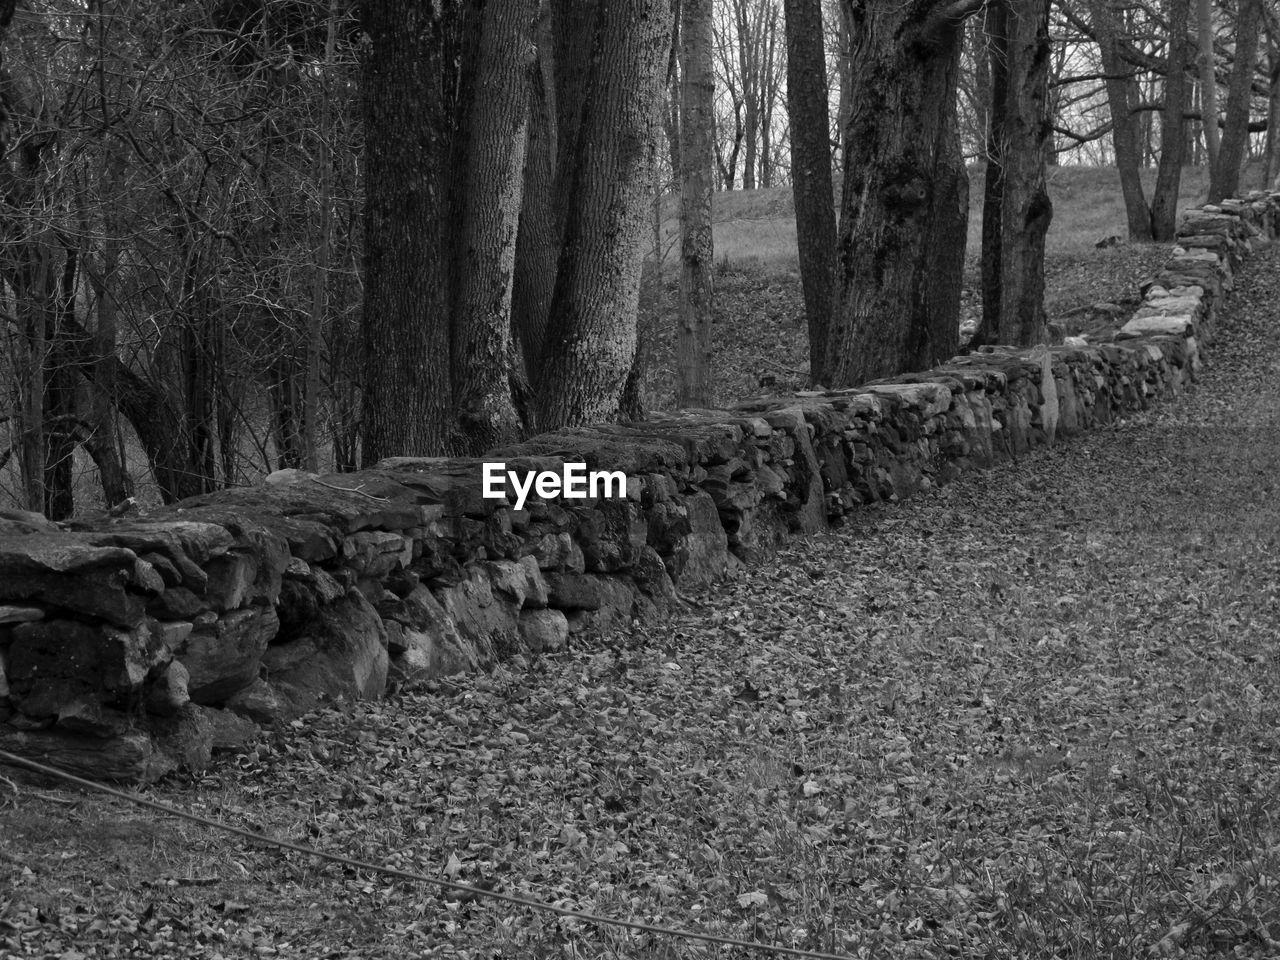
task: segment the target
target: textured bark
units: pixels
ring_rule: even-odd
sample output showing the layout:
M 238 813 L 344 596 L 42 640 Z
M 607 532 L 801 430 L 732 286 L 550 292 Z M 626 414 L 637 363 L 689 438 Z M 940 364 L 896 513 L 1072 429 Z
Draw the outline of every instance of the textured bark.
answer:
M 969 201 L 969 180 L 962 153 L 957 116 L 953 110 L 947 117 L 938 160 L 927 244 L 932 253 L 932 261 L 924 281 L 924 321 L 913 325 L 907 343 L 906 366 L 911 369 L 926 369 L 943 363 L 956 355 L 959 347 L 960 299 L 957 292 L 962 289 L 965 263 Z
M 712 229 L 714 86 L 712 0 L 682 0 L 680 15 L 680 90 L 681 94 L 679 172 L 681 191 L 681 268 L 679 300 L 677 404 L 682 407 L 708 407 L 711 403 L 709 376 L 711 346 L 714 251 Z
M 825 383 L 827 360 L 827 337 L 834 296 L 836 256 L 836 231 L 829 132 L 828 98 L 820 0 L 785 0 L 784 6 L 787 47 L 787 93 L 790 124 L 793 200 L 796 218 L 798 252 L 810 350 L 810 384 Z
M 450 22 L 458 10 L 455 1 L 429 4 L 361 0 L 362 25 L 372 41 L 364 64 L 365 178 L 362 459 L 367 465 L 389 455 L 431 455 L 443 452 L 449 439 L 452 403 L 449 364 L 449 266 L 438 252 L 444 248 L 451 162 L 447 85 L 452 69 Z
M 1259 35 L 1262 29 L 1263 0 L 1239 0 L 1236 41 L 1218 160 L 1211 173 L 1208 199 L 1211 204 L 1234 194 L 1239 190 L 1241 169 L 1244 162 L 1248 141 L 1248 126 L 1253 77 L 1256 64 Z
M 1189 83 L 1186 74 L 1188 59 L 1187 36 L 1190 0 L 1168 0 L 1169 34 L 1167 64 L 1164 82 L 1164 105 L 1161 114 L 1160 138 L 1161 148 L 1156 182 L 1151 205 L 1151 235 L 1154 240 L 1163 242 L 1175 239 L 1181 171 L 1185 153 L 1184 116 L 1187 104 Z
M 615 411 L 636 350 L 635 324 L 641 262 L 638 253 L 644 236 L 647 205 L 650 199 L 661 87 L 669 53 L 671 22 L 669 0 L 620 0 L 600 7 L 594 20 L 596 35 L 589 59 L 591 97 L 580 104 L 582 112 L 567 194 L 573 198 L 566 222 L 535 404 L 537 428 L 544 430 L 608 419 Z
M 469 138 L 462 199 L 459 285 L 452 342 L 453 393 L 458 421 L 456 452 L 473 455 L 518 438 L 520 427 L 510 384 L 513 349 L 511 325 L 512 282 L 524 175 L 529 69 L 533 62 L 529 36 L 538 0 L 508 0 L 486 4 L 483 16 L 476 95 L 472 96 L 467 128 Z
M 828 339 L 828 386 L 843 387 L 900 372 L 907 367 L 921 328 L 931 325 L 930 311 L 960 298 L 960 288 L 929 290 L 928 280 L 939 237 L 929 223 L 939 208 L 938 178 L 949 170 L 946 143 L 954 113 L 962 21 L 952 15 L 953 5 L 923 0 L 843 0 L 848 4 L 854 39 L 851 61 L 851 108 L 838 249 L 837 300 Z
M 1264 158 L 1263 187 L 1274 189 L 1275 178 L 1280 169 L 1280 38 L 1272 35 L 1270 41 L 1269 66 L 1268 116 Z
M 1218 168 L 1219 144 L 1216 68 L 1216 56 L 1214 52 L 1213 0 L 1197 0 L 1197 29 L 1199 45 L 1198 65 L 1200 76 L 1200 103 L 1202 126 L 1210 174 Z
M 536 60 L 531 75 L 522 203 L 517 239 L 512 305 L 512 325 L 521 348 L 526 380 L 536 382 L 538 365 L 542 355 L 559 251 L 561 217 L 556 213 L 555 188 L 558 164 L 558 116 L 554 43 L 550 2 L 543 0 L 535 32 Z
M 1132 69 L 1123 58 L 1121 48 L 1125 32 L 1120 21 L 1122 14 L 1113 9 L 1110 0 L 1090 0 L 1089 9 L 1095 36 L 1099 47 L 1103 70 L 1106 75 L 1105 85 L 1112 124 L 1112 138 L 1116 164 L 1125 205 L 1129 238 L 1139 241 L 1151 240 L 1151 213 L 1146 200 L 1141 180 L 1142 150 L 1140 120 L 1134 109 L 1141 97 Z
M 993 100 L 986 189 L 983 216 L 983 322 L 974 341 L 1027 345 L 1043 342 L 1046 322 L 1043 302 L 1045 237 L 1053 212 L 1045 181 L 1046 154 L 1050 135 L 1048 109 L 1048 73 L 1049 67 L 1048 0 L 998 0 L 990 6 L 988 25 L 992 48 Z

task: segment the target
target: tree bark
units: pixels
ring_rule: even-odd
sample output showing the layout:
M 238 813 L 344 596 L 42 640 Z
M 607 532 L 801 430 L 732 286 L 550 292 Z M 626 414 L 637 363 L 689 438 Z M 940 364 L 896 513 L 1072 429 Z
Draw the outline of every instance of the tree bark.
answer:
M 461 220 L 459 286 L 452 343 L 453 396 L 458 418 L 456 453 L 475 455 L 518 438 L 520 427 L 510 384 L 512 358 L 511 307 L 517 229 L 521 208 L 528 113 L 528 71 L 533 62 L 529 30 L 537 11 L 537 0 L 487 2 L 483 14 L 476 93 L 472 96 L 467 127 L 469 152 L 464 167 Z
M 1198 64 L 1200 76 L 1200 102 L 1202 126 L 1209 169 L 1211 177 L 1219 165 L 1219 139 L 1216 72 L 1216 56 L 1214 51 L 1213 0 L 1196 0 L 1199 49 Z
M 452 403 L 449 363 L 449 268 L 440 251 L 445 248 L 451 154 L 448 78 L 452 72 L 451 32 L 459 11 L 457 0 L 433 4 L 361 0 L 361 22 L 372 43 L 364 61 L 365 179 L 362 440 L 362 460 L 367 466 L 389 455 L 433 455 L 445 451 L 449 440 Z
M 555 61 L 555 39 L 552 33 L 551 4 L 543 0 L 535 30 L 536 60 L 531 70 L 522 204 L 518 229 L 512 302 L 512 326 L 519 341 L 527 380 L 535 383 L 544 345 L 560 243 L 560 217 L 556 212 L 556 179 L 559 162 L 558 141 L 558 108 Z
M 1280 168 L 1280 39 L 1273 35 L 1270 41 L 1269 63 L 1268 122 L 1264 154 L 1263 189 L 1275 189 L 1274 183 Z
M 1167 7 L 1169 22 L 1167 65 L 1164 81 L 1164 105 L 1161 113 L 1159 166 L 1151 206 L 1151 236 L 1155 241 L 1166 242 L 1175 239 L 1181 172 L 1185 154 L 1184 115 L 1187 103 L 1189 82 L 1186 73 L 1188 62 L 1187 36 L 1190 0 L 1169 0 Z
M 837 301 L 828 338 L 829 386 L 844 387 L 897 373 L 909 366 L 920 329 L 931 325 L 930 311 L 959 300 L 960 288 L 929 291 L 928 279 L 938 235 L 929 223 L 940 208 L 939 177 L 948 177 L 947 143 L 955 107 L 962 17 L 977 7 L 919 0 L 843 0 L 849 7 L 854 42 L 851 59 L 851 104 L 838 250 Z
M 669 0 L 621 0 L 599 8 L 595 21 L 596 35 L 590 62 L 589 99 L 582 104 L 579 145 L 573 153 L 570 195 L 574 198 L 565 228 L 535 404 L 536 425 L 543 430 L 605 420 L 615 412 L 636 350 L 636 315 L 641 263 L 639 256 L 651 186 L 661 88 L 669 53 L 671 21 Z
M 1053 212 L 1045 181 L 1046 152 L 1050 133 L 1048 111 L 1048 71 L 1049 65 L 1048 0 L 1021 2 L 998 0 L 991 5 L 988 24 L 992 40 L 993 106 L 983 224 L 983 320 L 975 343 L 996 342 L 1024 346 L 1043 342 L 1046 322 L 1043 302 L 1045 237 Z
M 1110 6 L 1111 0 L 1090 0 L 1089 8 L 1106 78 L 1105 85 L 1112 123 L 1112 138 L 1116 164 L 1125 205 L 1129 238 L 1138 241 L 1151 240 L 1151 213 L 1146 200 L 1141 179 L 1142 154 L 1139 118 L 1132 110 L 1141 97 L 1131 68 L 1121 56 L 1121 43 L 1125 34 L 1116 12 Z
M 712 404 L 709 377 L 711 347 L 714 250 L 712 228 L 714 87 L 712 0 L 682 0 L 680 19 L 680 108 L 681 264 L 679 302 L 677 406 L 684 407 L 707 407 Z
M 821 0 L 784 0 L 787 47 L 787 90 L 791 145 L 793 202 L 796 216 L 797 242 L 810 352 L 810 384 L 826 383 L 828 329 L 833 304 L 836 260 L 836 223 L 833 196 L 832 168 Z
M 1211 173 L 1208 202 L 1215 203 L 1238 192 L 1248 141 L 1248 127 L 1250 103 L 1252 98 L 1252 84 L 1257 57 L 1258 41 L 1262 26 L 1263 0 L 1239 0 L 1235 49 L 1218 160 Z

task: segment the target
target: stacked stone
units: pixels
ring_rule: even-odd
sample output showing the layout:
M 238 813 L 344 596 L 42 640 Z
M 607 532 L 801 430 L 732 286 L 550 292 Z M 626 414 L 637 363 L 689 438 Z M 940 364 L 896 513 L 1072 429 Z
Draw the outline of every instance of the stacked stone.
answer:
M 361 473 L 320 478 L 294 472 L 258 488 L 223 491 L 166 508 L 143 520 L 110 520 L 59 526 L 32 514 L 0 513 L 0 748 L 39 757 L 101 779 L 150 780 L 178 767 L 200 770 L 214 749 L 242 748 L 262 724 L 280 723 L 333 698 L 377 698 L 398 683 L 482 667 L 517 653 L 538 654 L 666 611 L 679 590 L 695 590 L 763 557 L 791 535 L 823 530 L 863 504 L 907 497 L 972 466 L 986 466 L 1102 424 L 1184 388 L 1198 373 L 1217 311 L 1242 259 L 1269 245 L 1279 226 L 1280 194 L 1255 194 L 1187 214 L 1171 260 L 1142 289 L 1144 301 L 1132 318 L 1108 334 L 1047 349 L 987 348 L 928 371 L 852 389 L 752 400 L 727 411 L 686 410 L 665 419 L 544 435 L 488 456 L 513 471 L 560 471 L 566 462 L 627 474 L 625 498 L 512 502 L 484 498 L 480 460 L 392 459 Z

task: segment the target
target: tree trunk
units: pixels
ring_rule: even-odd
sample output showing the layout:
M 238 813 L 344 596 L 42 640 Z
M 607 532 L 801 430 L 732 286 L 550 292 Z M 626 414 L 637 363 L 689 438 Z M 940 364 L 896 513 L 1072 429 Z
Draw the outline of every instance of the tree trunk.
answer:
M 510 384 L 512 354 L 511 310 L 516 234 L 521 209 L 527 124 L 528 70 L 532 63 L 529 30 L 537 11 L 537 0 L 508 0 L 486 4 L 483 15 L 476 94 L 471 98 L 461 215 L 459 287 L 452 344 L 453 393 L 458 420 L 456 452 L 473 455 L 518 438 L 520 428 Z
M 680 118 L 681 258 L 678 359 L 679 375 L 677 403 L 680 407 L 710 407 L 711 399 L 709 380 L 711 345 L 714 253 L 712 227 L 714 85 L 712 0 L 682 0 L 680 30 L 681 114 Z
M 1115 12 L 1110 6 L 1111 0 L 1090 0 L 1089 9 L 1106 79 L 1105 84 L 1112 123 L 1112 138 L 1116 164 L 1125 205 L 1129 238 L 1138 241 L 1151 240 L 1151 214 L 1144 193 L 1141 177 L 1142 155 L 1140 119 L 1133 109 L 1141 97 L 1133 76 L 1134 70 L 1122 57 L 1122 41 L 1125 34 Z
M 550 4 L 543 0 L 535 30 L 536 60 L 531 75 L 522 203 L 517 239 L 512 301 L 512 325 L 520 344 L 527 381 L 536 382 L 544 344 L 560 244 L 560 218 L 557 214 L 555 187 L 559 159 L 557 145 L 558 117 L 554 40 Z
M 854 42 L 851 60 L 851 105 L 838 251 L 837 300 L 828 339 L 828 385 L 839 388 L 898 373 L 908 367 L 922 328 L 932 325 L 930 312 L 960 299 L 960 288 L 929 290 L 928 280 L 939 236 L 930 223 L 940 208 L 939 177 L 949 177 L 948 144 L 953 119 L 963 16 L 976 9 L 977 4 L 950 4 L 925 0 L 843 0 L 849 7 Z
M 810 350 L 810 384 L 825 384 L 827 340 L 834 293 L 836 257 L 836 231 L 829 132 L 828 97 L 823 40 L 821 0 L 783 0 L 787 46 L 787 90 L 792 162 L 792 181 L 799 260 Z
M 1169 28 L 1167 66 L 1164 81 L 1164 105 L 1161 113 L 1159 166 L 1151 207 L 1151 239 L 1162 242 L 1172 241 L 1176 235 L 1177 207 L 1180 189 L 1180 180 L 1185 148 L 1184 120 L 1189 82 L 1186 73 L 1188 60 L 1187 37 L 1190 0 L 1168 0 Z
M 835 61 L 837 66 L 839 87 L 837 113 L 836 135 L 835 139 L 840 158 L 839 168 L 842 172 L 846 164 L 846 133 L 851 111 L 851 84 L 852 72 L 851 59 L 853 43 L 850 6 L 840 1 L 837 5 L 838 24 L 837 29 L 837 49 Z
M 1264 155 L 1263 189 L 1275 189 L 1274 180 L 1280 172 L 1280 38 L 1272 36 L 1270 45 L 1269 70 L 1268 116 Z
M 535 406 L 536 425 L 543 430 L 604 420 L 617 410 L 622 388 L 631 369 L 636 346 L 636 314 L 646 209 L 649 200 L 661 88 L 669 52 L 671 21 L 669 0 L 621 0 L 599 8 L 588 87 L 593 95 L 582 104 L 581 143 L 591 148 L 574 150 L 570 193 L 574 199 L 566 224 Z
M 924 280 L 925 309 L 923 322 L 913 325 L 907 344 L 906 362 L 909 369 L 927 369 L 945 362 L 955 356 L 959 348 L 960 300 L 958 293 L 963 288 L 969 205 L 969 180 L 962 153 L 957 115 L 953 109 L 947 118 L 940 148 L 927 243 L 933 254 L 932 264 Z
M 1263 0 L 1239 0 L 1236 42 L 1218 161 L 1211 173 L 1209 195 L 1209 202 L 1213 203 L 1237 193 L 1248 144 L 1248 122 L 1259 35 L 1262 29 Z
M 1043 299 L 1045 237 L 1053 212 L 1045 181 L 1046 153 L 1049 139 L 1048 94 L 1049 43 L 1048 30 L 1049 0 L 1015 3 L 1010 0 L 998 0 L 992 5 L 989 23 L 992 40 L 993 106 L 986 204 L 983 213 L 983 321 L 976 342 L 995 342 L 1024 346 L 1043 342 L 1046 322 Z
M 1216 72 L 1216 57 L 1214 49 L 1213 0 L 1196 0 L 1199 49 L 1198 65 L 1200 76 L 1200 102 L 1202 126 L 1210 177 L 1219 165 L 1219 139 Z
M 364 64 L 365 177 L 362 460 L 367 465 L 390 455 L 430 455 L 442 453 L 448 445 L 452 404 L 449 362 L 449 268 L 441 253 L 445 248 L 451 150 L 448 79 L 454 67 L 449 35 L 459 12 L 456 0 L 433 4 L 360 0 L 361 23 L 371 42 Z
M 324 50 L 324 65 L 321 71 L 321 97 L 317 151 L 319 220 L 316 244 L 316 255 L 312 280 L 312 303 L 308 319 L 305 349 L 305 391 L 302 412 L 303 459 L 306 470 L 314 472 L 319 470 L 318 446 L 321 397 L 321 370 L 332 237 L 331 216 L 332 207 L 330 142 L 332 137 L 330 126 L 330 97 L 326 78 L 333 67 L 338 0 L 329 0 L 326 16 L 326 36 Z

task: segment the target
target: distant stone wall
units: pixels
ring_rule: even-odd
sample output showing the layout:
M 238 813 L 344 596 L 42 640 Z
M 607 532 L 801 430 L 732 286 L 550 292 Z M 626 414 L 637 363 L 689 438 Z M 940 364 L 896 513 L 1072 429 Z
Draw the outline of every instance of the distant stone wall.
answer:
M 790 536 L 826 529 L 865 503 L 911 496 L 973 465 L 984 466 L 1114 419 L 1180 390 L 1195 377 L 1219 307 L 1240 261 L 1276 235 L 1280 194 L 1258 194 L 1189 212 L 1165 270 L 1143 286 L 1144 301 L 1134 317 L 1105 339 L 1031 350 L 988 349 L 928 371 L 854 389 L 752 400 L 727 411 L 684 411 L 667 419 L 551 433 L 490 455 L 513 469 L 557 470 L 567 461 L 627 473 L 627 499 L 531 501 L 523 510 L 483 497 L 480 461 L 395 458 L 361 473 L 318 477 L 293 473 L 258 488 L 221 491 L 135 518 L 56 525 L 30 514 L 0 514 L 0 749 L 37 757 L 104 779 L 151 780 L 179 767 L 202 769 L 214 749 L 243 746 L 261 725 L 297 716 L 330 697 L 377 698 L 394 682 L 476 669 L 518 652 L 539 653 L 667 611 L 679 591 L 694 591 L 762 558 Z

